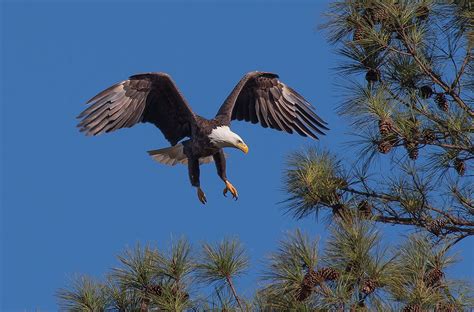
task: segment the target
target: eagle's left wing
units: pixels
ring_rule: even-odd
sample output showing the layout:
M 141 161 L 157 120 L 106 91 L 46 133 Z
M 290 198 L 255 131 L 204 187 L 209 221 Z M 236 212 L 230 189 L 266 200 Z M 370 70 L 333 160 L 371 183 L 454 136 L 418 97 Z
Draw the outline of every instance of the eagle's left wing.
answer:
M 290 133 L 294 131 L 303 136 L 307 136 L 317 139 L 316 133 L 323 134 L 322 129 L 328 130 L 325 123 L 314 111 L 313 106 L 294 90 L 278 80 L 278 75 L 266 72 L 250 72 L 242 78 L 228 97 L 217 113 L 216 118 L 227 124 L 232 120 L 240 120 L 249 121 L 255 124 L 258 122 L 263 126 Z
M 191 129 L 195 121 L 194 113 L 170 76 L 165 73 L 145 73 L 132 76 L 128 79 L 118 83 L 101 92 L 88 101 L 89 106 L 77 117 L 81 120 L 77 127 L 88 135 L 96 135 L 130 127 L 141 122 L 153 124 L 161 130 L 165 137 L 172 145 L 176 145 L 183 138 L 191 135 Z

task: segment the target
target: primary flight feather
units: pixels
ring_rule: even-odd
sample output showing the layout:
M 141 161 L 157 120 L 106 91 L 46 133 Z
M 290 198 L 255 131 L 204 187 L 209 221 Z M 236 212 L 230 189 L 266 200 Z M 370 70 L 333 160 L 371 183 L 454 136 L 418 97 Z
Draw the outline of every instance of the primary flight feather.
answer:
M 280 81 L 278 75 L 266 72 L 249 72 L 242 78 L 224 102 L 213 119 L 206 119 L 194 113 L 170 76 L 165 73 L 148 73 L 133 75 L 129 79 L 116 84 L 101 92 L 88 101 L 89 106 L 77 117 L 81 120 L 77 126 L 87 135 L 96 135 L 132 126 L 140 122 L 148 122 L 158 127 L 172 147 L 147 152 L 157 161 L 168 165 L 187 164 L 191 183 L 197 190 L 198 198 L 202 203 L 206 203 L 206 197 L 200 186 L 199 173 L 199 164 L 215 161 L 218 174 L 225 184 L 224 195 L 229 191 L 236 200 L 238 196 L 237 190 L 226 178 L 226 162 L 223 148 L 228 147 L 238 148 L 247 154 L 248 148 L 240 136 L 230 130 L 229 126 L 232 120 L 242 120 L 290 133 L 296 132 L 300 135 L 318 139 L 318 134 L 324 134 L 322 130 L 327 130 L 326 124 L 315 112 L 311 104 L 295 91 Z

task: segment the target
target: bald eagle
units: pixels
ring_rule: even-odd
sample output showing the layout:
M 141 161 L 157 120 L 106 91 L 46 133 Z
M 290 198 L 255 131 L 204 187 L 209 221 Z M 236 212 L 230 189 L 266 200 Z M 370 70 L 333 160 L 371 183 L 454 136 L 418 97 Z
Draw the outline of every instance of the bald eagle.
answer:
M 238 83 L 224 102 L 213 119 L 206 119 L 194 113 L 170 76 L 165 73 L 149 73 L 137 74 L 102 91 L 87 102 L 89 106 L 77 117 L 81 120 L 78 125 L 80 131 L 93 136 L 132 126 L 140 122 L 152 123 L 159 128 L 172 147 L 149 151 L 149 155 L 158 162 L 170 165 L 187 164 L 191 184 L 196 188 L 198 199 L 204 204 L 208 201 L 200 186 L 200 164 L 214 161 L 219 177 L 225 182 L 224 197 L 229 191 L 236 200 L 238 196 L 237 190 L 226 177 L 226 162 L 223 148 L 232 147 L 248 154 L 248 147 L 240 136 L 233 132 L 229 127 L 232 120 L 242 120 L 288 133 L 296 132 L 302 136 L 318 139 L 316 133 L 324 135 L 323 130 L 328 130 L 324 121 L 315 113 L 311 104 L 290 87 L 279 81 L 279 76 L 273 73 L 254 71 L 246 74 Z

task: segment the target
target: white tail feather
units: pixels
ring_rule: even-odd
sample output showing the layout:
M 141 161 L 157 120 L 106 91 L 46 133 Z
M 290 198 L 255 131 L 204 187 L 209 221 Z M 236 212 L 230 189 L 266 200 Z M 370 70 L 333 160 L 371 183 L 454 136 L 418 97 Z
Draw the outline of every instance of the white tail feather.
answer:
M 151 150 L 147 153 L 156 161 L 160 163 L 172 166 L 179 164 L 187 165 L 188 161 L 187 157 L 184 153 L 184 147 L 181 143 L 171 147 L 155 150 Z M 213 161 L 213 156 L 209 156 L 198 159 L 200 164 L 205 164 L 209 163 Z

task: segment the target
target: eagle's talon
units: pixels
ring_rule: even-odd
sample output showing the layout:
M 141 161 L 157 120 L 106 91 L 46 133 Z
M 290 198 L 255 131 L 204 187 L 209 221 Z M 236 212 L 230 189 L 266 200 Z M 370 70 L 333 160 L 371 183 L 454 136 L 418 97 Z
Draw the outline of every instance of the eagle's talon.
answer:
M 238 194 L 237 190 L 229 181 L 225 181 L 226 188 L 223 190 L 223 194 L 226 198 L 227 196 L 227 192 L 229 191 L 232 195 L 232 196 L 236 201 L 238 198 Z
M 206 204 L 207 203 L 207 199 L 205 195 L 205 194 L 200 187 L 197 190 L 198 199 L 199 199 L 202 204 Z

